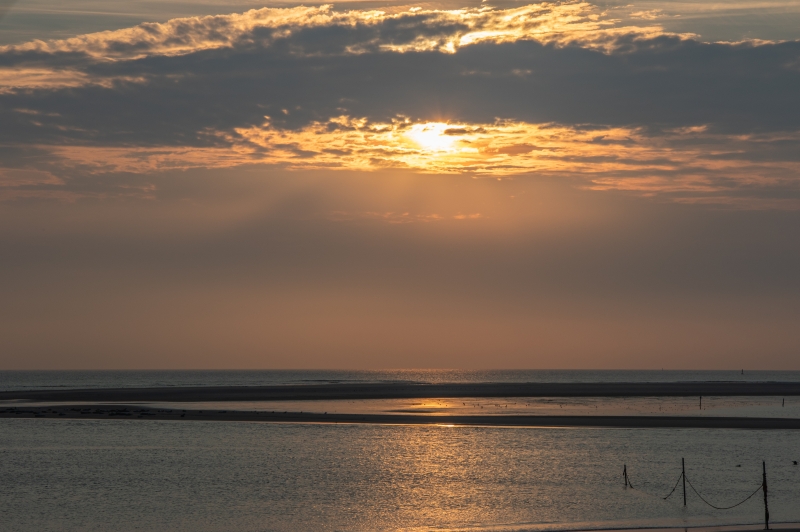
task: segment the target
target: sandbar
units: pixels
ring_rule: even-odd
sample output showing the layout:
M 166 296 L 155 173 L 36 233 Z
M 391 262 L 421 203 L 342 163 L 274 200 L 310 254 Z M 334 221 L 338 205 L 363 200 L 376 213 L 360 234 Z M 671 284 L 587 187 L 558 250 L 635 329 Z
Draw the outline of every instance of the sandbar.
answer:
M 226 410 L 206 410 L 150 408 L 137 405 L 76 405 L 0 407 L 0 418 L 103 419 L 198 421 L 222 421 L 292 423 L 330 423 L 353 424 L 486 426 L 511 427 L 595 427 L 618 428 L 786 429 L 800 430 L 800 419 L 781 418 L 660 416 L 547 416 L 525 415 L 432 415 L 398 414 L 355 414 L 304 412 L 281 412 Z
M 484 383 L 417 384 L 413 383 L 348 383 L 296 385 L 250 386 L 79 389 L 0 391 L 0 401 L 15 400 L 53 402 L 179 402 L 313 400 L 484 397 L 679 397 L 702 396 L 800 396 L 800 382 L 692 382 L 618 383 Z

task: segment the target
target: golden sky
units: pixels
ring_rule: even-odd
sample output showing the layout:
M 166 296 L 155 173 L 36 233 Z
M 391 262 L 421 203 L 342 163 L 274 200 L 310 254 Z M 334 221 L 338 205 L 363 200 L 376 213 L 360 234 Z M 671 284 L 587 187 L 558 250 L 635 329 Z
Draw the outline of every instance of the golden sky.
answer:
M 0 284 L 0 368 L 187 367 L 749 367 L 797 369 L 800 268 L 800 49 L 792 4 L 737 2 L 715 11 L 699 3 L 592 4 L 587 2 L 430 4 L 364 3 L 313 6 L 134 1 L 105 8 L 90 0 L 65 8 L 41 0 L 2 5 L 0 28 L 13 27 L 0 43 Z M 761 11 L 763 24 L 745 29 L 740 20 Z

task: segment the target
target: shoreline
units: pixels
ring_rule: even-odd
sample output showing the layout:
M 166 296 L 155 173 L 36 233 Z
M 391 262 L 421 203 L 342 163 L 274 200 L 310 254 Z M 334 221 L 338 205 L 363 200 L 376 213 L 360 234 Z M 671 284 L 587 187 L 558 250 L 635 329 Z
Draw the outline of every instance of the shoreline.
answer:
M 33 406 L 7 407 L 0 410 L 0 418 L 45 419 L 82 419 L 105 420 L 112 419 L 190 421 L 228 421 L 278 423 L 418 425 L 488 426 L 501 427 L 587 427 L 610 428 L 676 428 L 719 429 L 800 430 L 800 419 L 784 418 L 707 417 L 667 416 L 546 416 L 524 415 L 426 415 L 404 414 L 344 414 L 305 412 L 283 412 L 220 410 L 204 410 L 153 408 L 134 405 L 114 404 L 97 404 L 91 406 L 83 405 Z
M 681 530 L 695 532 L 762 532 L 765 530 L 763 525 L 755 524 L 743 524 L 735 525 L 721 525 L 667 526 L 645 526 L 621 528 L 620 527 L 606 528 L 567 528 L 551 529 L 543 528 L 530 530 L 536 532 L 631 532 L 636 531 L 659 532 L 673 532 Z M 793 522 L 777 523 L 770 522 L 770 530 L 780 530 L 783 532 L 800 532 L 800 523 Z M 456 531 L 467 530 L 477 530 L 475 529 L 455 529 Z
M 764 532 L 764 525 L 750 524 L 744 525 L 706 525 L 686 526 L 664 527 L 641 527 L 619 528 L 580 528 L 551 530 L 547 532 L 629 532 L 636 531 L 659 532 L 673 532 L 681 530 L 696 532 Z M 800 523 L 790 522 L 785 523 L 770 523 L 770 530 L 780 530 L 783 532 L 800 532 Z
M 800 383 L 782 382 L 737 383 L 733 382 L 618 383 L 486 383 L 419 384 L 407 383 L 366 383 L 253 386 L 194 387 L 126 388 L 0 391 L 0 401 L 21 400 L 46 402 L 177 402 L 323 400 L 390 399 L 479 397 L 633 397 L 752 396 L 800 396 Z

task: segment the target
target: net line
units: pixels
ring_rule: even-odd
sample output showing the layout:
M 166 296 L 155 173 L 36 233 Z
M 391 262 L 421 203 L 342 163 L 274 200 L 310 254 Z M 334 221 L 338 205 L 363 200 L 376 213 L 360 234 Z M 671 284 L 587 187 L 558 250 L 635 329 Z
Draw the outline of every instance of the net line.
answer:
M 625 472 L 625 477 L 627 478 L 628 486 L 632 489 L 636 489 L 641 492 L 653 497 L 657 497 L 663 500 L 667 500 L 675 491 L 683 475 L 683 474 L 680 475 L 675 485 L 668 495 L 664 497 L 650 493 L 647 491 L 640 488 L 634 488 L 630 480 L 630 475 Z
M 675 491 L 677 488 L 679 483 L 680 483 L 682 476 L 683 478 L 683 473 L 680 474 L 673 488 L 667 496 L 663 497 L 663 500 L 667 500 Z
M 751 498 L 763 488 L 763 484 L 758 487 L 755 491 L 743 500 L 731 506 L 725 507 L 719 507 L 714 505 L 706 500 L 696 489 L 692 484 L 688 477 L 685 477 L 691 488 L 700 499 L 709 506 L 715 509 L 720 510 L 726 510 L 734 508 L 742 504 Z
M 692 490 L 698 496 L 702 502 L 715 509 L 720 510 L 725 510 L 732 509 L 746 502 L 759 492 L 763 487 L 763 485 L 759 485 L 757 489 L 743 500 L 731 506 L 725 507 L 720 507 L 713 504 L 706 500 L 697 490 L 692 484 L 690 480 L 682 473 L 680 474 L 674 486 L 667 496 L 661 497 L 655 495 L 645 490 L 639 489 L 637 490 L 653 497 L 658 497 L 664 500 L 666 500 L 674 494 L 682 478 L 686 480 Z M 626 473 L 625 475 L 628 481 L 628 485 L 631 489 L 635 489 L 630 480 L 630 475 Z

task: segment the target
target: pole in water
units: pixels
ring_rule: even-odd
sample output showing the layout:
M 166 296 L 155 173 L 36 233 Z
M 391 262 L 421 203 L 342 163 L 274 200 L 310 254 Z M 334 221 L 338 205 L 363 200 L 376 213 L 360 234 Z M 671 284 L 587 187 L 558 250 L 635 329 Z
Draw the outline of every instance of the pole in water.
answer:
M 623 470 L 623 475 L 625 483 L 625 484 L 626 489 L 629 485 L 627 471 L 626 465 L 624 463 Z
M 686 490 L 685 485 L 686 487 L 685 466 L 685 461 L 683 457 L 682 460 L 682 476 L 681 476 L 683 483 L 683 494 L 684 506 L 686 506 Z
M 785 405 L 785 398 L 783 398 L 782 401 L 782 407 L 786 406 Z
M 764 497 L 765 519 L 765 530 L 769 530 L 769 518 L 768 503 L 767 492 L 768 494 L 767 486 L 767 482 L 765 461 L 762 461 L 763 473 L 763 483 L 762 485 Z

